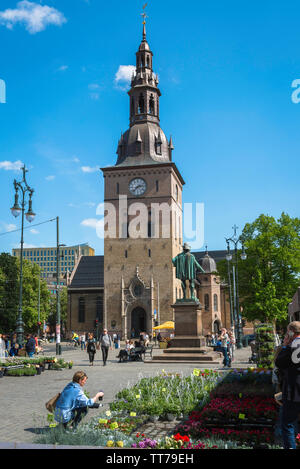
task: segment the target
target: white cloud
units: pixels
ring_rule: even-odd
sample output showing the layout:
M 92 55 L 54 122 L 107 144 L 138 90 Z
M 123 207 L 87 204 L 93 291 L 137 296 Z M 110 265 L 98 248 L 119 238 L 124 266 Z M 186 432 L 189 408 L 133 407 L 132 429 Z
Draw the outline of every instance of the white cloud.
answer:
M 30 233 L 35 235 L 39 234 L 39 231 L 35 229 L 30 229 Z
M 8 232 L 9 232 L 13 231 L 17 229 L 17 226 L 14 224 L 9 224 L 3 223 L 5 231 Z
M 97 227 L 98 222 L 99 224 L 99 220 L 95 219 L 86 219 L 81 222 L 81 225 L 87 227 L 94 228 L 96 229 Z
M 120 65 L 118 70 L 115 76 L 115 81 L 116 85 L 122 89 L 125 89 L 130 85 L 132 76 L 136 71 L 136 67 L 132 65 Z
M 84 202 L 80 204 L 69 203 L 68 206 L 72 208 L 78 208 L 85 207 L 92 208 L 96 206 L 96 203 L 92 202 Z
M 72 160 L 72 162 L 79 163 L 80 161 L 78 157 L 74 156 Z
M 100 85 L 95 83 L 92 83 L 88 85 L 89 89 L 92 90 L 96 90 L 100 88 Z
M 55 8 L 44 5 L 45 6 L 26 0 L 22 0 L 17 3 L 17 7 L 14 9 L 7 9 L 0 12 L 0 22 L 9 29 L 13 29 L 14 25 L 18 23 L 24 24 L 26 29 L 31 35 L 39 32 L 45 30 L 47 26 L 51 24 L 53 25 L 60 26 L 67 21 L 63 14 Z
M 4 161 L 0 162 L 0 170 L 2 169 L 7 170 L 11 170 L 15 171 L 19 170 L 24 166 L 22 162 L 18 160 L 19 161 L 14 162 L 8 161 Z
M 87 173 L 91 173 L 99 171 L 99 167 L 98 166 L 94 167 L 86 166 L 82 166 L 84 167 L 81 167 L 82 172 Z
M 50 175 L 45 178 L 47 181 L 52 181 L 56 178 L 55 177 L 54 175 Z
M 68 70 L 69 66 L 67 65 L 63 65 L 61 66 L 56 70 L 59 71 L 64 71 Z

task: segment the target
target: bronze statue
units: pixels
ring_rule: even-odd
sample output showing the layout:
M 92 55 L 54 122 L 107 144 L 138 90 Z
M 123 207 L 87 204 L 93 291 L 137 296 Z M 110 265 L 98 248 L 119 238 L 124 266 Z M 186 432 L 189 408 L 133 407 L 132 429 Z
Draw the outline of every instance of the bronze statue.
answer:
M 195 296 L 195 287 L 196 271 L 198 270 L 204 273 L 204 271 L 197 261 L 194 255 L 190 253 L 191 248 L 186 242 L 183 247 L 183 252 L 178 255 L 171 260 L 176 269 L 176 278 L 180 279 L 182 287 L 183 293 L 183 301 L 190 300 L 195 301 L 199 301 Z M 187 281 L 189 282 L 190 298 L 186 298 Z

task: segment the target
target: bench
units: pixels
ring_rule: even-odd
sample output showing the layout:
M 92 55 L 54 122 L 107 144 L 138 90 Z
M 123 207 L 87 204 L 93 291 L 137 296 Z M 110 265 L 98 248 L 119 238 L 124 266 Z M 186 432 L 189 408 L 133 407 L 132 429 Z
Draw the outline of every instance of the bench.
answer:
M 153 350 L 154 345 L 152 344 L 153 345 L 148 345 L 145 349 L 144 354 L 143 352 L 144 358 L 145 361 L 146 355 L 149 355 L 152 360 L 152 356 Z

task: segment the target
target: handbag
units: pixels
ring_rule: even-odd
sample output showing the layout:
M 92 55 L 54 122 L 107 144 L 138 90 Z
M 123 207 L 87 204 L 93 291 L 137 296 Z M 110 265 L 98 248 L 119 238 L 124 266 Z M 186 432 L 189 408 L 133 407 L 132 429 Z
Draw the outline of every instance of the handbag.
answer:
M 57 402 L 61 394 L 62 393 L 59 393 L 56 395 L 48 401 L 45 405 L 46 409 L 51 413 L 53 413 L 55 411 L 56 405 Z

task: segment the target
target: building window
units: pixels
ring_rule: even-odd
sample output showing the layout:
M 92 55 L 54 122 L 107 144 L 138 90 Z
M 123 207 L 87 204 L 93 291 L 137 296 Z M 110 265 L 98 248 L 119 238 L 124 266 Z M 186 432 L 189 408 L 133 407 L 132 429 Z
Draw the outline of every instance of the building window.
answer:
M 103 323 L 103 297 L 98 296 L 96 302 L 96 318 L 98 319 L 99 323 Z
M 120 192 L 119 182 L 118 184 L 117 182 L 116 191 L 118 195 Z
M 160 191 L 159 190 L 159 182 L 160 181 L 156 180 L 156 192 Z
M 154 99 L 152 93 L 149 100 L 149 114 L 154 115 Z
M 140 94 L 139 101 L 138 110 L 139 114 L 143 114 L 144 112 L 144 98 L 142 94 Z
M 218 311 L 218 295 L 216 294 L 214 294 L 214 311 Z
M 148 253 L 149 258 L 151 258 L 151 248 L 150 250 L 149 248 Z
M 128 252 L 129 251 L 125 250 L 125 258 L 128 258 Z
M 84 323 L 85 321 L 85 299 L 86 298 L 82 297 L 77 301 L 79 302 L 78 311 L 78 322 L 80 323 Z
M 209 295 L 207 294 L 205 294 L 204 299 L 205 310 L 208 311 L 209 309 Z

